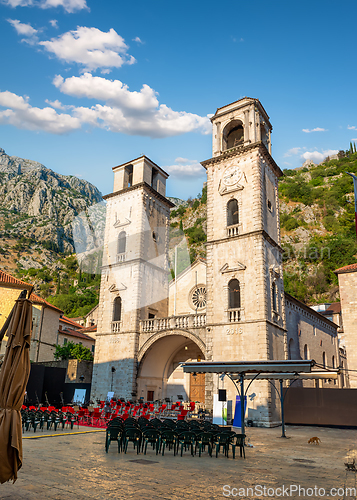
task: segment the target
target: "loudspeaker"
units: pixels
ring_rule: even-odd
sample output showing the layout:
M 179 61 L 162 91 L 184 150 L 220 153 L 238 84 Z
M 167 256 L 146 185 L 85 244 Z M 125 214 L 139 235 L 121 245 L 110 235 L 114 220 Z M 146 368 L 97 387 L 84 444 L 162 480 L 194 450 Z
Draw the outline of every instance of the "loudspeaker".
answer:
M 218 392 L 218 400 L 222 402 L 228 401 L 227 400 L 226 389 L 219 389 Z

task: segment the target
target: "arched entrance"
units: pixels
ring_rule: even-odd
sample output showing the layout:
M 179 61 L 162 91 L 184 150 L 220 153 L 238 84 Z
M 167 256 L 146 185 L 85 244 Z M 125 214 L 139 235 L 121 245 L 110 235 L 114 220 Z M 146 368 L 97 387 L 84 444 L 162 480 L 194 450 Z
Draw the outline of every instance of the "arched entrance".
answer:
M 169 398 L 173 401 L 179 400 L 178 396 L 182 396 L 184 400 L 200 401 L 204 404 L 205 390 L 205 378 L 203 373 L 193 378 L 193 375 L 184 373 L 180 363 L 188 361 L 199 361 L 205 359 L 205 347 L 202 341 L 193 335 L 186 332 L 178 333 L 165 332 L 167 333 L 155 336 L 146 343 L 139 352 L 138 359 L 139 363 L 137 379 L 137 397 L 142 397 L 146 400 L 152 400 Z

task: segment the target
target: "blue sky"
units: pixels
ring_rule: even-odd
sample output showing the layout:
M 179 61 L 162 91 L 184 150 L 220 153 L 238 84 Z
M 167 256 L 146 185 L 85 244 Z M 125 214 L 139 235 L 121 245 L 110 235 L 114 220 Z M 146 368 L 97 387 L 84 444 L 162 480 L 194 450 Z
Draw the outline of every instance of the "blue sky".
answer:
M 259 98 L 269 115 L 273 128 L 273 157 L 282 169 L 299 167 L 306 158 L 319 162 L 330 152 L 348 148 L 351 140 L 357 140 L 356 65 L 355 61 L 357 5 L 355 1 L 336 2 L 315 0 L 295 2 L 279 1 L 229 1 L 222 3 L 208 1 L 155 2 L 140 1 L 125 3 L 114 0 L 0 0 L 0 35 L 2 50 L 0 81 L 0 145 L 8 154 L 35 160 L 60 173 L 80 176 L 96 185 L 105 194 L 112 191 L 113 179 L 111 167 L 145 154 L 170 173 L 166 194 L 183 198 L 198 195 L 206 174 L 199 163 L 211 156 L 211 130 L 208 118 L 217 108 L 246 96 Z

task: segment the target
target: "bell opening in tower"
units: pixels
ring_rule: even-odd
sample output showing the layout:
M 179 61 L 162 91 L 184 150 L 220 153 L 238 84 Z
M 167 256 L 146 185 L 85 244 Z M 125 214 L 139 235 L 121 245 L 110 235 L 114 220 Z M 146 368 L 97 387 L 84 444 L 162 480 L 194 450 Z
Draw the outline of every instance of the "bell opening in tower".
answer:
M 225 128 L 223 134 L 223 138 L 222 151 L 226 150 L 243 145 L 244 141 L 244 131 L 242 122 L 239 120 L 234 120 L 228 124 Z

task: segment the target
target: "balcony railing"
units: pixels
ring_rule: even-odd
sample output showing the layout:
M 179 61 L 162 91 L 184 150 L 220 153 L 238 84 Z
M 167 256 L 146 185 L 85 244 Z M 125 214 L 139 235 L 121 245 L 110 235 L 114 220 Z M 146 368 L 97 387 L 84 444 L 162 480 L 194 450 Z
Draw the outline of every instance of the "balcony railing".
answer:
M 152 332 L 164 330 L 178 329 L 197 328 L 203 328 L 206 324 L 206 314 L 197 314 L 195 315 L 191 315 L 173 316 L 165 318 L 157 318 L 144 320 L 140 321 L 141 332 L 145 333 L 148 332 Z
M 124 253 L 119 253 L 121 254 L 117 254 L 117 260 L 116 258 L 117 263 L 121 262 L 125 262 L 126 258 L 126 254 Z
M 235 224 L 237 225 L 232 225 L 227 227 L 227 235 L 228 237 L 237 236 L 239 233 L 239 224 Z
M 112 321 L 111 324 L 111 332 L 114 333 L 119 333 L 121 330 L 121 321 Z
M 229 309 L 228 312 L 228 321 L 231 322 L 239 322 L 241 319 L 241 308 L 238 308 L 234 309 Z

